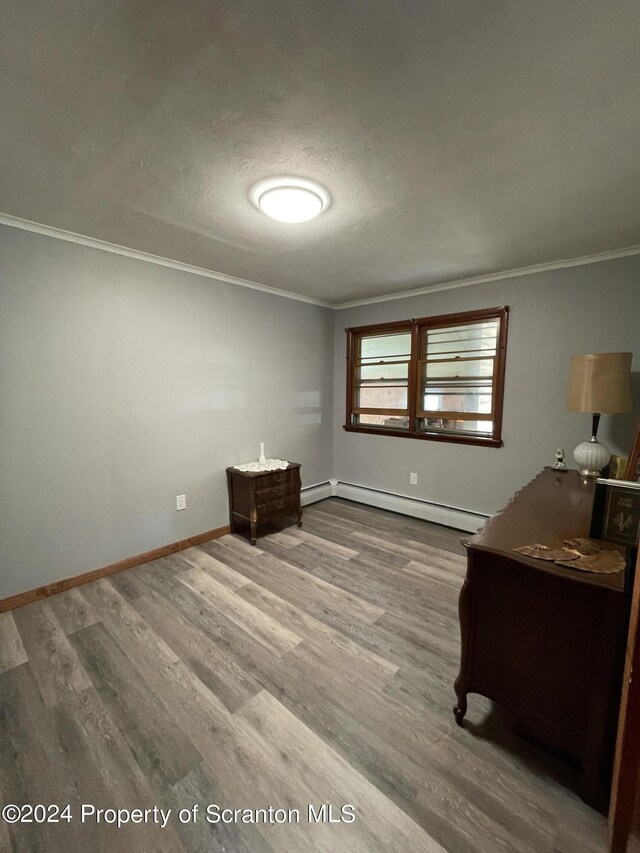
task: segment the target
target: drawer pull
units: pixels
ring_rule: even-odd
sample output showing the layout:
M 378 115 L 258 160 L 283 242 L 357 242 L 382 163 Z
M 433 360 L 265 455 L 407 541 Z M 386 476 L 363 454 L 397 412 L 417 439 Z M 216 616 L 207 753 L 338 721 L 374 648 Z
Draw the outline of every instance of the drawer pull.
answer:
M 284 490 L 281 488 L 279 488 L 275 490 L 276 495 L 280 496 L 281 495 L 282 495 Z
M 282 482 L 283 479 L 283 475 L 281 474 L 277 475 L 274 478 L 276 482 Z
M 280 501 L 276 504 L 276 508 L 279 509 L 283 508 L 284 504 L 284 501 Z

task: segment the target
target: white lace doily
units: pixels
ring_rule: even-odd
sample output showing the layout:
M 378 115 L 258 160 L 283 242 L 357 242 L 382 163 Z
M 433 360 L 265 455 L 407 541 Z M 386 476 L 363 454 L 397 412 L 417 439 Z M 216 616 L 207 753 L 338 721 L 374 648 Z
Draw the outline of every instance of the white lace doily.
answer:
M 242 472 L 266 472 L 285 469 L 288 467 L 288 461 L 277 459 L 268 459 L 263 462 L 252 462 L 235 465 L 234 468 Z

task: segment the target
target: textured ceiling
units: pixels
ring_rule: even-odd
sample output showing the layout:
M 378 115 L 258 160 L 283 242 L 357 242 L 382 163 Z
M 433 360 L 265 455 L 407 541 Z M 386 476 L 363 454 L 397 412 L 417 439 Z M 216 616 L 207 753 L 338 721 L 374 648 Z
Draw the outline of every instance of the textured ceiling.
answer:
M 333 303 L 391 293 L 440 282 L 640 244 L 640 4 L 635 0 L 504 1 L 448 0 L 116 0 L 4 0 L 0 7 L 0 211 Z M 334 204 L 318 220 L 295 226 L 272 222 L 250 206 L 247 192 L 255 180 L 283 173 L 316 179 L 329 188 Z

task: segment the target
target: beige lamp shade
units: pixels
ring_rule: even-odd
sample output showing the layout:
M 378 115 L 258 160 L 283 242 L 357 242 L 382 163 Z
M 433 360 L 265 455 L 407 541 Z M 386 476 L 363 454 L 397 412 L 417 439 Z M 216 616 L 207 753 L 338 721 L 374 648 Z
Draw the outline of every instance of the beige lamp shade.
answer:
M 603 353 L 579 355 L 572 356 L 568 387 L 567 410 L 592 413 L 619 413 L 631 411 L 631 384 L 630 377 L 632 353 Z

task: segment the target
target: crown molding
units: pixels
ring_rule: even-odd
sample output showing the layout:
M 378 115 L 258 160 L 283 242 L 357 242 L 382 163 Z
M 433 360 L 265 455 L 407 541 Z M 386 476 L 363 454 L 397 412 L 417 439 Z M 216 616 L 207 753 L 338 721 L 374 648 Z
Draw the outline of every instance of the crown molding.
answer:
M 0 223 L 15 228 L 40 234 L 69 242 L 162 266 L 227 283 L 264 292 L 273 295 L 323 307 L 333 308 L 334 306 L 325 301 L 240 278 L 127 247 L 24 219 L 0 212 Z
M 569 259 L 564 259 L 447 282 L 433 284 L 410 290 L 357 300 L 337 303 L 310 297 L 171 259 L 134 249 L 0 212 L 0 224 L 66 241 L 181 271 L 222 282 L 260 291 L 281 297 L 336 310 L 340 310 L 428 294 L 436 292 L 531 275 L 567 268 L 613 260 L 640 254 L 640 245 Z
M 422 295 L 434 292 L 453 289 L 542 273 L 556 270 L 618 259 L 640 254 L 640 244 L 629 247 L 570 259 L 564 259 L 493 273 L 489 273 L 474 277 L 430 285 L 415 289 L 368 298 L 341 303 L 335 303 L 331 305 L 335 310 L 339 310 Z

